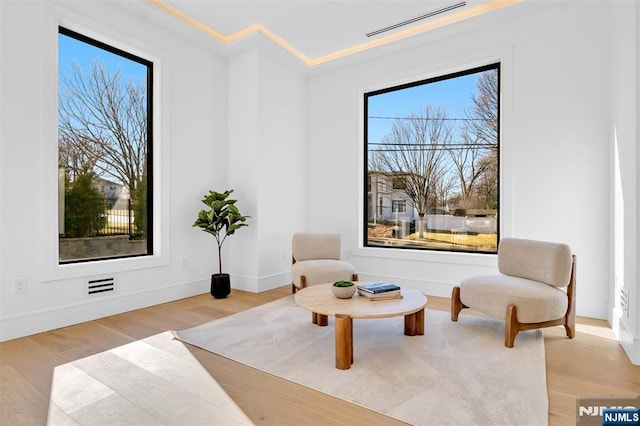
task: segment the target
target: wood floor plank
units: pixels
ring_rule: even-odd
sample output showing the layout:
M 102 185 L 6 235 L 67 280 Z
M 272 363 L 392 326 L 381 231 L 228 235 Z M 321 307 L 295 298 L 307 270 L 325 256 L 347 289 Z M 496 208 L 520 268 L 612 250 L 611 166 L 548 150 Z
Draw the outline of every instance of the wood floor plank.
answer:
M 102 426 L 128 426 L 132 425 L 159 426 L 166 426 L 167 424 L 156 418 L 148 412 L 141 409 L 116 393 L 96 401 L 69 414 L 77 424 L 81 425 Z M 50 426 L 57 426 L 57 424 L 52 422 Z
M 35 425 L 37 426 L 46 424 L 48 407 L 48 397 L 43 394 L 36 388 L 20 373 L 8 364 L 2 364 L 0 367 L 0 425 Z
M 191 394 L 195 398 L 200 398 L 215 406 L 219 410 L 232 410 L 236 405 L 223 389 L 193 357 L 188 358 L 175 355 L 148 343 L 146 339 L 143 341 L 139 341 L 113 349 L 109 352 L 165 380 Z M 164 347 L 173 346 L 181 346 L 186 350 L 183 343 L 173 339 L 171 334 L 167 332 L 156 336 L 155 342 L 164 341 Z
M 71 362 L 60 366 L 56 367 L 54 374 L 50 400 L 64 412 L 68 414 L 83 408 L 117 393 L 90 375 L 75 366 Z
M 109 351 L 75 361 L 73 365 L 107 386 L 120 396 L 131 402 L 145 412 L 168 425 L 179 424 L 184 424 L 187 419 L 189 424 L 198 425 L 225 424 L 251 424 L 243 412 L 239 410 L 235 404 L 225 406 L 215 399 L 207 400 L 205 396 L 212 396 L 211 392 L 204 396 L 197 394 L 180 386 L 165 378 L 166 370 L 160 375 L 151 372 L 132 363 Z M 175 366 L 167 365 L 166 369 L 176 368 Z M 177 377 L 179 373 L 174 372 L 173 377 Z
M 50 402 L 49 405 L 48 416 L 47 421 L 47 425 L 56 426 L 82 426 L 74 420 L 54 403 Z
M 122 333 L 118 333 L 95 322 L 87 322 L 80 324 L 62 328 L 39 334 L 32 336 L 33 340 L 42 346 L 46 347 L 54 351 L 62 358 L 66 361 L 70 361 L 102 352 L 116 346 L 119 346 L 133 341 L 134 339 Z
M 32 336 L 1 343 L 0 346 L 0 365 L 10 365 L 23 376 L 27 381 L 44 395 L 49 395 L 54 368 L 59 365 L 64 363 L 65 361 L 60 355 L 53 350 L 36 342 L 35 336 Z

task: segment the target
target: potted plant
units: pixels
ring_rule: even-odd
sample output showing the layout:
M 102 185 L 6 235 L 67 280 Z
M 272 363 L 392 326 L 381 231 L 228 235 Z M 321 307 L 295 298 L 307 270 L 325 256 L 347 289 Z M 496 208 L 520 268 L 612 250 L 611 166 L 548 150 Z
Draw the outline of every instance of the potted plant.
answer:
M 201 200 L 208 208 L 199 212 L 197 220 L 194 222 L 193 227 L 198 227 L 215 237 L 218 248 L 218 274 L 212 274 L 211 281 L 211 295 L 215 298 L 224 298 L 228 296 L 230 292 L 230 279 L 229 274 L 222 273 L 222 260 L 221 249 L 224 242 L 228 236 L 232 235 L 240 228 L 248 225 L 246 221 L 249 216 L 242 216 L 235 204 L 237 200 L 228 198 L 234 190 L 230 189 L 222 193 L 211 191 Z
M 333 283 L 332 290 L 333 293 L 336 297 L 345 299 L 350 298 L 355 294 L 356 288 L 355 284 L 351 281 L 337 281 Z

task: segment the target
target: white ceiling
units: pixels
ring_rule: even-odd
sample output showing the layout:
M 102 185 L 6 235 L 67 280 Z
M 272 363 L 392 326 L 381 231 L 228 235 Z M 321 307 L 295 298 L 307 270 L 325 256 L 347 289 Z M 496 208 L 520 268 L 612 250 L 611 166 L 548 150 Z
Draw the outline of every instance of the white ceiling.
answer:
M 512 4 L 520 0 L 279 0 L 146 0 L 176 18 L 203 31 L 210 30 L 212 34 L 220 33 L 222 37 L 228 37 L 258 23 L 261 29 L 252 32 L 270 32 L 297 51 L 302 60 L 320 58 L 377 40 L 381 42 L 412 28 L 416 29 L 439 21 L 438 27 L 485 13 L 484 7 L 498 8 Z M 369 38 L 364 34 L 390 26 L 463 1 L 467 2 L 464 6 Z M 223 43 L 232 43 L 225 39 Z

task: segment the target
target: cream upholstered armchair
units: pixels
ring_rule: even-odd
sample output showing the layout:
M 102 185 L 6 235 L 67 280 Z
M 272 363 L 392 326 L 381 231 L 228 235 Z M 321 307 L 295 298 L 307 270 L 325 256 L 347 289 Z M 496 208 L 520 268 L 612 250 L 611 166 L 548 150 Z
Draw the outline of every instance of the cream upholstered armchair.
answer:
M 297 289 L 316 284 L 344 280 L 357 280 L 357 275 L 353 266 L 349 263 L 341 260 L 341 235 L 336 233 L 295 233 L 292 240 L 292 292 L 295 293 Z
M 505 319 L 505 347 L 512 348 L 518 331 L 560 325 L 564 325 L 568 338 L 575 337 L 575 311 L 576 259 L 568 245 L 555 243 L 512 238 L 501 239 L 498 250 L 498 264 L 499 274 L 473 277 L 463 280 L 459 286 L 453 288 L 451 302 L 451 320 L 456 322 L 462 309 L 471 308 L 493 317 Z

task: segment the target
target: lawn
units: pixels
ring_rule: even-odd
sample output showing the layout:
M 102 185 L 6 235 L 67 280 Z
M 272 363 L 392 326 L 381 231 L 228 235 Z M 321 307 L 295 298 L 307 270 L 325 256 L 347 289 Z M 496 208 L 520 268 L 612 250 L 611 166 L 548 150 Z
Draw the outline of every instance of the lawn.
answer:
M 392 226 L 378 224 L 369 229 L 368 241 L 369 245 L 390 247 L 425 248 L 441 249 L 459 251 L 497 252 L 497 234 L 493 233 L 485 233 L 481 234 L 471 233 L 440 232 L 430 231 L 424 232 L 424 238 L 418 238 L 418 233 L 414 233 L 410 234 L 404 238 L 392 238 Z

